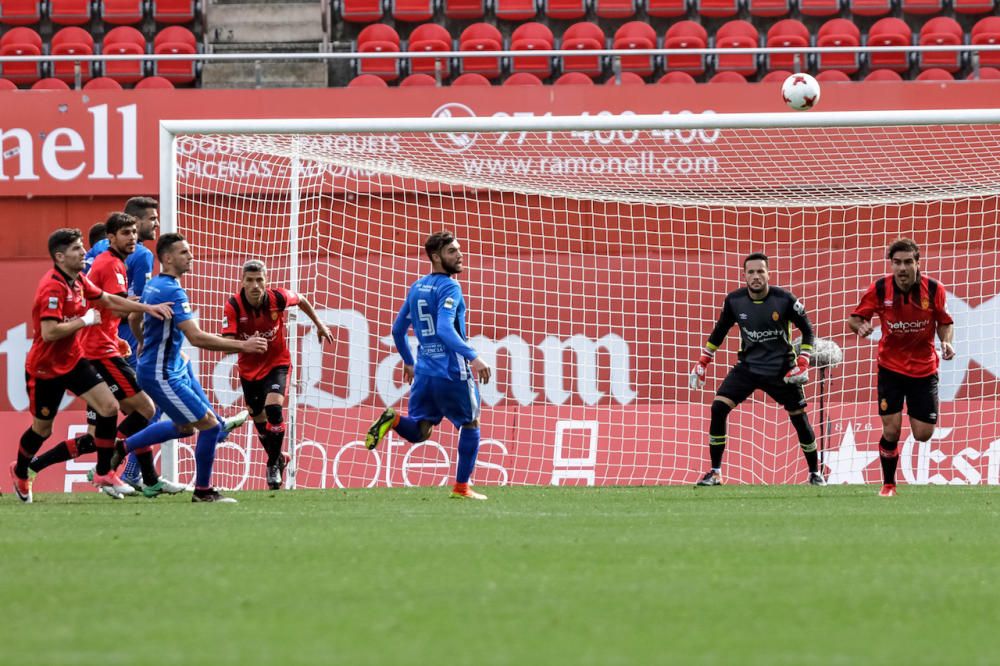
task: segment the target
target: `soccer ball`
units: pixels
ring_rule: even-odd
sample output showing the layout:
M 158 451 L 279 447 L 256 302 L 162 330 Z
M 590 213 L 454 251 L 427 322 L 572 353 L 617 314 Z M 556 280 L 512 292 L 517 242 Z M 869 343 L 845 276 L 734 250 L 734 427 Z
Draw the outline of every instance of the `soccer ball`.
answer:
M 791 74 L 782 84 L 782 98 L 789 107 L 799 111 L 811 109 L 820 101 L 820 87 L 818 81 L 808 73 Z

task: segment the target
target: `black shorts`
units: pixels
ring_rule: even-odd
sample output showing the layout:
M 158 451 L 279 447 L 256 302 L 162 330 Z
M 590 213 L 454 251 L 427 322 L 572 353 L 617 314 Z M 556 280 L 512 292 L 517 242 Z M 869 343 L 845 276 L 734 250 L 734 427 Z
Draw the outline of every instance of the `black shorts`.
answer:
M 259 380 L 252 380 L 240 379 L 247 408 L 252 417 L 261 413 L 264 407 L 266 396 L 271 393 L 277 393 L 284 396 L 286 392 L 287 377 L 289 370 L 289 366 L 277 366 L 268 372 L 264 378 Z
M 938 375 L 934 374 L 926 377 L 916 378 L 908 376 L 884 368 L 878 367 L 878 411 L 881 416 L 900 413 L 905 401 L 908 415 L 912 418 L 931 424 L 937 424 L 939 403 L 938 388 Z
M 117 400 L 121 401 L 132 397 L 141 392 L 135 371 L 124 357 L 112 357 L 103 359 L 90 360 L 90 362 L 103 380 L 107 384 Z
M 783 381 L 783 376 L 771 377 L 754 374 L 739 364 L 732 368 L 717 391 L 717 395 L 727 398 L 737 405 L 744 401 L 756 390 L 760 389 L 781 405 L 788 411 L 803 409 L 808 406 L 802 385 L 788 384 Z
M 80 359 L 73 369 L 61 376 L 50 378 L 37 378 L 25 372 L 26 384 L 31 414 L 38 419 L 49 420 L 53 419 L 58 411 L 62 398 L 67 390 L 79 397 L 102 382 L 101 378 L 87 359 Z

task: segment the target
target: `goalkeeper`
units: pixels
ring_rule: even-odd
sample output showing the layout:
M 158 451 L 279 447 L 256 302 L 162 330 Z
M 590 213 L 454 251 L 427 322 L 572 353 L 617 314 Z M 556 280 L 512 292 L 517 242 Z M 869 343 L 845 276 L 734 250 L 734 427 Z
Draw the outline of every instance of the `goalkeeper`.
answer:
M 712 404 L 709 432 L 709 448 L 712 468 L 697 482 L 697 486 L 713 486 L 722 484 L 721 465 L 727 441 L 727 422 L 730 412 L 757 389 L 762 390 L 785 408 L 795 429 L 809 469 L 808 482 L 813 485 L 827 485 L 819 469 L 816 439 L 805 410 L 807 403 L 803 388 L 808 379 L 808 368 L 813 339 L 813 331 L 802 302 L 789 292 L 769 285 L 768 258 L 764 253 L 752 253 L 745 258 L 743 264 L 746 286 L 727 295 L 723 303 L 721 314 L 690 377 L 690 388 L 703 389 L 708 366 L 733 325 L 738 323 L 741 339 L 738 361 L 729 372 L 719 389 Z M 802 332 L 802 343 L 797 356 L 791 340 L 791 323 Z

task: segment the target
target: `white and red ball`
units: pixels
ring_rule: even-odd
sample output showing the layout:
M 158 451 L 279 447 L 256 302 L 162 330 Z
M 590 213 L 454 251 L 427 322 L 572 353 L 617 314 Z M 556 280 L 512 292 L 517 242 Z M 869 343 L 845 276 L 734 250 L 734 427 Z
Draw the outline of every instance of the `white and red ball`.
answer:
M 800 111 L 811 109 L 820 101 L 820 86 L 817 80 L 809 74 L 799 73 L 790 75 L 782 84 L 782 97 L 784 101 L 790 108 Z

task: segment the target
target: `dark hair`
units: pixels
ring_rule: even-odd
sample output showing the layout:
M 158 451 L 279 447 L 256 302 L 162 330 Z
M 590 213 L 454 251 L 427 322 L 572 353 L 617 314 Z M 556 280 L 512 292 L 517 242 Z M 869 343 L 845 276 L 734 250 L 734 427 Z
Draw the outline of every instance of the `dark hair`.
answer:
M 106 235 L 110 236 L 116 234 L 121 230 L 136 225 L 137 221 L 135 217 L 129 214 L 121 212 L 114 212 L 109 215 L 105 224 Z
M 90 247 L 93 247 L 96 243 L 105 238 L 107 234 L 106 230 L 106 226 L 104 222 L 98 222 L 92 225 L 88 231 L 88 243 Z
M 147 209 L 158 209 L 158 201 L 150 197 L 142 196 L 136 196 L 127 200 L 124 209 L 125 213 L 137 218 L 144 216 Z
M 919 246 L 911 239 L 903 237 L 896 240 L 889 246 L 887 253 L 887 259 L 891 260 L 893 256 L 896 252 L 913 252 L 915 260 L 920 260 Z
M 175 233 L 168 233 L 160 236 L 156 244 L 156 251 L 157 259 L 161 261 L 163 257 L 171 248 L 176 243 L 185 241 L 185 238 L 181 234 Z
M 759 252 L 755 252 L 746 256 L 743 262 L 744 271 L 748 262 L 757 260 L 765 262 L 765 264 L 769 264 L 769 260 L 766 254 Z
M 242 270 L 243 274 L 250 272 L 265 272 L 266 268 L 264 262 L 256 259 L 252 259 L 246 261 L 243 266 Z
M 425 250 L 429 258 L 434 254 L 438 253 L 446 246 L 455 241 L 454 235 L 449 231 L 438 231 L 429 236 L 425 243 Z
M 65 252 L 69 246 L 82 239 L 82 233 L 79 229 L 61 228 L 50 234 L 48 241 L 48 250 L 51 258 L 55 261 L 55 255 L 61 252 Z

